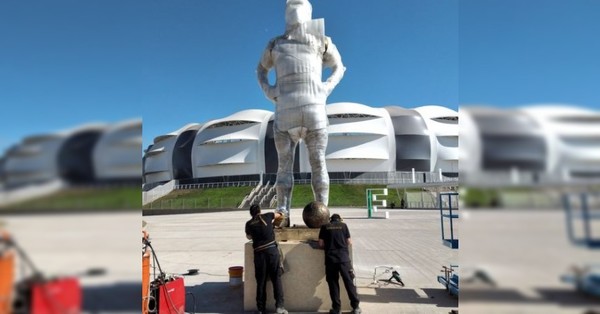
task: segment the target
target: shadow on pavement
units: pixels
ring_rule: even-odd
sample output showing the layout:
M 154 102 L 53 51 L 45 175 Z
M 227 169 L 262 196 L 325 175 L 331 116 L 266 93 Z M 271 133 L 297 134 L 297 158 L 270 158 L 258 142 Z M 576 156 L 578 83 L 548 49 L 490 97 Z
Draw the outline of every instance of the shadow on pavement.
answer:
M 488 302 L 527 303 L 540 303 L 541 300 L 532 299 L 525 296 L 521 294 L 518 290 L 497 288 L 489 289 L 465 288 L 461 288 L 460 294 L 461 302 Z
M 473 302 L 506 303 L 519 304 L 517 303 L 528 304 L 554 304 L 567 307 L 568 306 L 577 307 L 584 306 L 600 306 L 600 298 L 584 294 L 573 289 L 551 288 L 537 288 L 536 291 L 541 298 L 533 298 L 522 295 L 518 290 L 508 289 L 462 289 L 461 291 L 461 301 L 466 303 Z
M 570 289 L 550 288 L 538 288 L 537 291 L 541 297 L 549 302 L 557 303 L 562 306 L 591 306 L 600 307 L 600 297 L 585 294 L 581 292 L 576 291 L 574 288 Z
M 186 312 L 191 313 L 243 313 L 243 286 L 231 287 L 228 282 L 206 282 L 199 285 L 188 287 L 186 287 Z M 193 294 L 193 298 L 190 294 L 189 293 Z
M 359 295 L 361 302 L 370 303 L 402 303 L 427 304 L 436 305 L 437 307 L 454 308 L 458 307 L 458 298 L 453 297 L 446 292 L 445 289 L 429 289 L 425 288 L 421 289 L 428 297 L 421 297 L 415 290 L 404 288 L 400 289 L 394 288 L 374 288 L 375 292 L 375 295 Z
M 82 286 L 82 312 L 89 313 L 124 312 L 138 313 L 141 312 L 142 290 L 141 282 L 129 282 L 97 286 Z
M 373 216 L 370 218 L 367 216 L 363 217 L 343 217 L 344 220 L 364 220 L 381 219 L 387 219 L 384 217 L 379 217 Z

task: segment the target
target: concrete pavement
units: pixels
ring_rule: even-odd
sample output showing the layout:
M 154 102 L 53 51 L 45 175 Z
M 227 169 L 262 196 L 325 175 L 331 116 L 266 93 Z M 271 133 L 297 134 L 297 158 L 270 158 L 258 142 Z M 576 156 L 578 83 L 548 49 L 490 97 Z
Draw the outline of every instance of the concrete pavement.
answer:
M 199 275 L 186 277 L 187 290 L 196 298 L 188 297 L 187 311 L 201 313 L 241 313 L 243 306 L 242 287 L 233 288 L 229 286 L 228 266 L 243 265 L 244 223 L 250 217 L 246 211 L 232 212 L 152 216 L 141 217 L 140 212 L 110 213 L 23 215 L 5 215 L 0 218 L 40 270 L 50 276 L 75 274 L 91 267 L 105 268 L 107 272 L 104 276 L 81 279 L 84 295 L 84 313 L 139 313 L 141 296 L 140 281 L 140 219 L 145 219 L 162 266 L 169 273 L 183 273 L 192 268 L 199 268 Z M 573 246 L 566 237 L 564 213 L 560 210 L 485 210 L 469 211 L 462 209 L 457 231 L 460 238 L 461 313 L 579 313 L 600 309 L 600 299 L 577 294 L 573 286 L 559 281 L 572 265 L 583 265 L 600 261 L 600 252 Z M 446 313 L 457 306 L 458 300 L 449 296 L 435 280 L 442 265 L 457 261 L 458 251 L 449 249 L 441 244 L 438 212 L 434 210 L 391 210 L 390 219 L 366 219 L 366 209 L 335 208 L 331 211 L 340 213 L 350 227 L 353 239 L 361 305 L 365 313 Z M 373 268 L 378 265 L 392 265 L 399 270 L 406 287 L 371 285 Z M 479 282 L 469 282 L 475 269 L 482 271 L 495 282 L 495 286 Z M 292 223 L 302 223 L 300 208 L 292 211 Z
M 357 273 L 357 284 L 364 313 L 447 313 L 458 306 L 458 299 L 448 295 L 436 278 L 440 273 L 442 266 L 457 262 L 458 252 L 443 246 L 441 241 L 439 213 L 434 210 L 390 210 L 390 219 L 368 219 L 366 209 L 348 208 L 332 208 L 330 212 L 341 214 L 350 229 L 354 244 L 354 266 Z M 186 311 L 201 313 L 243 313 L 243 287 L 229 287 L 228 267 L 244 264 L 243 248 L 247 240 L 244 233 L 244 224 L 250 217 L 247 211 L 234 212 L 149 216 L 144 217 L 148 224 L 151 240 L 163 269 L 171 273 L 183 273 L 190 269 L 199 268 L 199 275 L 185 277 L 186 289 L 195 295 L 195 308 L 190 296 Z M 374 267 L 380 265 L 393 266 L 399 271 L 406 286 L 372 284 Z M 302 224 L 301 209 L 292 209 L 292 224 Z M 392 277 L 389 273 L 376 279 L 385 279 Z
M 141 211 L 119 212 L 112 212 L 78 213 L 58 213 L 15 215 L 4 215 L 0 216 L 7 230 L 40 272 L 48 278 L 67 276 L 79 276 L 79 281 L 82 287 L 82 313 L 140 313 L 141 305 Z M 17 259 L 16 281 L 32 274 L 32 270 L 24 264 L 22 259 Z M 81 276 L 81 274 L 91 268 L 101 269 L 105 271 L 103 275 L 92 277 Z

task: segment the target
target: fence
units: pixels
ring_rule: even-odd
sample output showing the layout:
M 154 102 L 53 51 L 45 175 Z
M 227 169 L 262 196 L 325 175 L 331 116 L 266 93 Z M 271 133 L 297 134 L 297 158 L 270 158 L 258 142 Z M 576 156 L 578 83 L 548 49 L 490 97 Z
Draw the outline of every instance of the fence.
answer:
M 403 195 L 406 200 L 406 209 L 439 209 L 439 203 L 438 192 L 432 191 L 422 191 L 418 192 L 408 192 Z M 452 198 L 452 207 L 456 209 L 459 207 L 458 198 Z M 444 197 L 442 206 L 446 209 L 449 205 L 447 198 Z
M 148 204 L 143 207 L 145 209 L 194 209 L 217 208 L 237 208 L 239 204 L 240 200 L 239 199 L 225 198 L 220 197 L 218 198 L 209 198 L 187 199 L 176 199 L 158 200 L 154 202 Z
M 472 187 L 538 187 L 595 185 L 600 184 L 600 177 L 594 174 L 594 172 L 590 172 L 588 176 L 572 177 L 570 173 L 546 173 L 544 172 L 519 170 L 515 169 L 504 171 L 486 171 L 482 170 L 475 172 L 461 172 L 461 186 Z
M 262 180 L 248 181 L 227 181 L 228 177 L 214 177 L 214 182 L 210 182 L 179 184 L 176 180 L 171 181 L 150 191 L 144 192 L 144 208 L 194 208 L 215 207 L 219 208 L 232 207 L 237 207 L 250 200 L 255 195 L 250 195 L 250 199 L 247 197 L 240 201 L 217 200 L 197 199 L 184 201 L 189 203 L 183 203 L 183 200 L 162 200 L 158 199 L 174 190 L 207 189 L 229 187 L 240 187 L 251 186 L 262 187 L 263 182 L 275 182 L 276 174 L 270 173 L 261 175 Z M 458 183 L 458 177 L 449 177 L 443 176 L 441 172 L 428 172 L 409 171 L 405 172 L 374 172 L 362 173 L 344 172 L 330 173 L 330 184 L 344 184 L 348 185 L 355 184 L 378 185 L 407 184 L 413 184 L 416 186 L 426 183 L 436 183 L 445 182 Z M 436 208 L 437 202 L 425 202 L 422 200 L 419 202 L 407 202 L 408 208 Z M 296 184 L 311 184 L 311 173 L 301 173 L 296 175 L 294 182 Z M 267 195 L 262 195 L 260 200 L 264 205 L 273 203 L 274 193 L 267 193 Z M 257 189 L 253 194 L 258 193 Z
M 259 185 L 260 181 L 242 181 L 238 182 L 215 182 L 205 183 L 183 184 L 175 185 L 175 189 L 208 189 L 212 188 L 235 187 L 254 186 Z
M 459 182 L 458 177 L 448 177 L 439 172 L 399 171 L 401 172 L 368 172 L 364 173 L 346 172 L 337 172 L 329 174 L 331 184 L 375 184 L 380 185 L 403 184 L 408 184 L 413 183 L 417 185 L 425 183 L 430 183 Z M 228 181 L 229 177 L 214 177 L 214 182 L 195 183 L 185 184 L 176 184 L 176 189 L 200 189 L 243 186 L 253 186 L 267 182 L 275 182 L 276 178 L 276 173 L 261 174 L 262 180 L 246 181 Z M 311 173 L 299 173 L 295 175 L 294 184 L 311 184 Z

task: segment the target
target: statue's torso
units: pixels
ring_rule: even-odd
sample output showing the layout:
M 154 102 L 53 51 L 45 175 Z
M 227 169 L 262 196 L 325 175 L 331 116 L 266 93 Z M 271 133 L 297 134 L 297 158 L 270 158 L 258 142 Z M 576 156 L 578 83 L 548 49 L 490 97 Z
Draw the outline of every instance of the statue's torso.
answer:
M 276 75 L 277 99 L 277 104 L 284 107 L 299 106 L 315 103 L 320 103 L 324 104 L 327 96 L 322 79 L 322 62 L 323 54 L 322 43 L 315 38 L 308 42 L 281 37 L 276 40 L 271 51 L 271 55 L 274 62 Z

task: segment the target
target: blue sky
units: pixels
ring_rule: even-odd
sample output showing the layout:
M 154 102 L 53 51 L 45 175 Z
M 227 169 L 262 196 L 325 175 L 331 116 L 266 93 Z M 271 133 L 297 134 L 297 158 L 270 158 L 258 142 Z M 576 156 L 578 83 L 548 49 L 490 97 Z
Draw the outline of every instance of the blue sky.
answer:
M 134 6 L 126 7 L 120 6 L 117 1 L 0 1 L 0 101 L 2 108 L 0 131 L 0 151 L 17 142 L 24 136 L 55 131 L 74 127 L 80 124 L 94 121 L 111 122 L 142 116 L 140 112 L 143 88 L 141 77 L 143 63 L 140 59 L 143 25 L 135 17 L 140 13 Z
M 26 134 L 59 129 L 88 121 L 110 121 L 141 116 L 144 121 L 144 146 L 151 142 L 153 137 L 176 129 L 188 123 L 220 118 L 244 109 L 273 109 L 273 105 L 264 97 L 256 81 L 255 71 L 258 60 L 269 39 L 284 32 L 284 0 L 197 0 L 193 1 L 61 1 L 25 3 L 13 1 L 0 3 L 0 34 L 3 44 L 0 53 L 0 82 L 4 115 L 15 118 L 0 127 L 0 145 L 4 146 Z M 397 105 L 412 107 L 427 104 L 440 104 L 454 108 L 458 106 L 458 9 L 456 1 L 376 1 L 365 6 L 366 2 L 354 0 L 313 1 L 313 18 L 325 18 L 326 32 L 338 47 L 348 71 L 328 102 L 349 101 L 376 106 Z
M 189 122 L 204 122 L 211 119 L 220 118 L 244 109 L 275 109 L 264 96 L 257 83 L 255 71 L 259 57 L 270 39 L 284 32 L 284 1 L 241 1 L 204 1 L 186 2 L 155 8 L 150 43 L 152 47 L 146 57 L 144 78 L 148 93 L 144 97 L 144 130 L 155 136 L 178 128 Z M 379 107 L 393 104 L 410 107 L 426 104 L 441 104 L 456 108 L 458 103 L 457 81 L 458 77 L 458 9 L 455 1 L 374 1 L 366 10 L 364 1 L 313 1 L 313 18 L 325 18 L 325 31 L 337 46 L 347 69 L 345 76 L 328 100 L 329 102 L 352 101 Z
M 586 107 L 600 108 L 600 100 L 599 86 L 600 78 L 600 0 L 460 0 L 459 47 L 460 55 L 459 86 L 460 104 L 484 103 L 502 107 L 545 102 L 571 104 Z
M 2 109 L 0 128 L 0 151 L 27 135 L 63 129 L 91 121 L 115 121 L 136 117 L 144 119 L 144 147 L 156 136 L 172 131 L 190 122 L 200 123 L 246 109 L 273 109 L 273 105 L 264 97 L 256 81 L 255 70 L 258 59 L 268 40 L 284 32 L 284 0 L 76 1 L 56 0 L 52 1 L 0 1 L 0 102 Z M 325 30 L 338 47 L 347 70 L 344 78 L 330 97 L 328 102 L 351 101 L 377 107 L 389 105 L 412 107 L 428 104 L 438 104 L 456 109 L 459 104 L 485 103 L 505 107 L 538 102 L 560 102 L 592 107 L 600 103 L 600 95 L 595 88 L 600 78 L 599 64 L 600 46 L 598 39 L 600 2 L 593 0 L 460 0 L 379 0 L 370 2 L 355 0 L 313 0 L 313 18 L 325 18 Z

